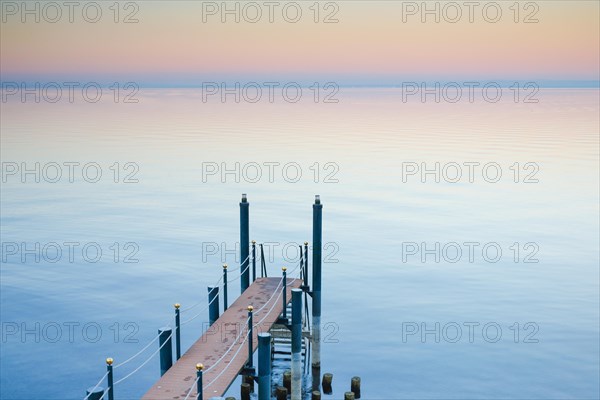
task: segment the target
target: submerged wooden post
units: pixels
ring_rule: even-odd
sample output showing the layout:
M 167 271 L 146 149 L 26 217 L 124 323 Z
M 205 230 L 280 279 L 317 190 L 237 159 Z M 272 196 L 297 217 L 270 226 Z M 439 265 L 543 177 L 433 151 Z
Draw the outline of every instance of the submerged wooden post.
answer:
M 242 194 L 242 198 L 240 204 L 240 255 L 242 263 L 240 267 L 241 280 L 240 278 L 241 286 L 241 294 L 249 287 L 249 247 L 250 243 L 249 234 L 249 205 L 246 194 Z
M 325 394 L 331 394 L 332 392 L 332 384 L 333 374 L 329 373 L 324 373 L 323 376 L 322 382 L 323 392 Z
M 240 388 L 240 392 L 241 400 L 250 400 L 250 396 L 251 392 L 250 385 L 247 383 L 242 383 Z
M 212 325 L 219 317 L 219 299 L 218 301 L 219 287 L 217 286 L 209 286 L 208 289 L 209 314 L 209 324 Z
M 353 392 L 345 392 L 344 396 L 344 400 L 355 400 L 355 396 Z
M 301 353 L 302 331 L 302 289 L 292 289 L 292 347 L 292 353 L 291 370 L 292 376 L 291 389 L 291 400 L 301 400 L 302 378 L 302 357 Z
M 316 368 L 320 368 L 320 329 L 321 307 L 321 287 L 322 283 L 321 278 L 322 235 L 322 210 L 323 206 L 320 200 L 320 196 L 316 194 L 313 206 L 313 265 L 312 288 L 312 315 L 313 319 L 312 332 L 313 343 L 312 344 L 312 366 Z
M 113 359 L 111 358 L 107 358 L 106 360 L 108 376 L 107 374 L 107 382 L 108 400 L 114 400 L 114 393 L 113 372 Z
M 360 390 L 361 378 L 357 376 L 356 376 L 351 379 L 351 390 L 354 394 L 356 399 L 360 399 L 361 395 Z
M 258 337 L 258 394 L 259 400 L 271 400 L 271 333 L 259 333 Z
M 160 371 L 162 377 L 172 365 L 172 329 L 168 327 L 163 327 L 158 330 L 159 335 L 160 359 Z
M 180 331 L 181 327 L 180 320 L 180 305 L 181 304 L 178 303 L 174 304 L 175 310 L 175 338 L 176 356 L 176 360 L 179 360 L 181 356 L 181 344 Z
M 319 391 L 313 391 L 311 396 L 311 400 L 321 400 L 321 392 Z
M 287 400 L 287 396 L 288 392 L 287 388 L 280 386 L 279 385 L 276 389 L 276 399 L 279 400 Z
M 286 370 L 283 375 L 283 386 L 288 390 L 286 391 L 291 392 L 291 384 L 292 374 L 290 370 Z

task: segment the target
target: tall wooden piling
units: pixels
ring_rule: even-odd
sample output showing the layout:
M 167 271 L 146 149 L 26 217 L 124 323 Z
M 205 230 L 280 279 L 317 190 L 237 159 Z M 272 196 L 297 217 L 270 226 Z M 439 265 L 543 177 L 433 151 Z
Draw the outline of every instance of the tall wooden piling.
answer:
M 240 267 L 241 280 L 240 278 L 241 286 L 241 291 L 242 293 L 248 288 L 250 272 L 248 267 L 249 265 L 250 238 L 249 231 L 249 203 L 246 194 L 242 194 L 242 198 L 240 204 L 240 255 L 242 263 Z
M 258 391 L 259 400 L 271 400 L 271 334 L 267 333 L 259 333 L 258 336 Z
M 292 375 L 291 390 L 291 400 L 301 400 L 302 378 L 302 358 L 301 354 L 302 332 L 302 289 L 292 289 L 292 327 L 291 331 L 292 335 L 292 340 L 291 371 Z
M 320 196 L 316 194 L 313 206 L 313 265 L 312 288 L 312 315 L 313 319 L 312 330 L 312 336 L 313 340 L 312 347 L 312 366 L 316 368 L 320 368 L 320 330 L 321 308 L 321 292 L 322 282 L 321 277 L 322 273 L 321 268 L 322 246 L 322 212 L 323 206 L 320 200 Z

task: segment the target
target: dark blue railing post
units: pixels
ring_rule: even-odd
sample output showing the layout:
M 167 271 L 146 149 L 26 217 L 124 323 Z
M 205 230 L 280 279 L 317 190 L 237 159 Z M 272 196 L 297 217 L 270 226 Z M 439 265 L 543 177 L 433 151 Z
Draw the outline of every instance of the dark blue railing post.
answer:
M 176 360 L 179 360 L 181 356 L 181 338 L 180 331 L 181 327 L 180 320 L 180 305 L 181 304 L 178 303 L 174 304 L 175 310 L 175 338 L 176 356 Z
M 98 387 L 94 388 L 95 387 L 91 387 L 86 390 L 86 395 L 85 399 L 88 400 L 101 400 L 103 397 L 105 392 L 103 388 L 102 387 Z
M 271 400 L 271 335 L 268 333 L 258 333 L 258 396 L 259 400 Z
M 252 281 L 254 282 L 256 279 L 256 241 L 254 240 L 252 240 Z
M 114 393 L 113 372 L 113 359 L 111 358 L 107 358 L 106 360 L 108 376 L 107 374 L 107 382 L 108 400 L 114 400 Z
M 209 314 L 209 324 L 211 325 L 216 322 L 219 317 L 219 299 L 218 301 L 219 287 L 217 286 L 209 286 L 208 289 Z
M 286 267 L 282 267 L 283 275 L 282 280 L 283 284 L 282 287 L 283 293 L 282 291 L 283 297 L 283 319 L 287 319 L 287 269 Z
M 320 328 L 321 306 L 321 274 L 322 238 L 322 210 L 323 206 L 320 200 L 320 196 L 316 194 L 313 206 L 313 265 L 312 288 L 312 315 L 313 319 L 312 334 L 313 343 L 312 350 L 312 367 L 320 367 Z
M 196 363 L 197 377 L 197 395 L 196 399 L 199 400 L 203 400 L 203 381 L 202 383 L 203 377 L 203 373 L 204 365 L 200 363 L 198 363 L 197 365 Z
M 227 270 L 228 266 L 227 264 L 223 264 L 223 293 L 224 311 L 226 311 L 228 307 L 228 285 Z
M 247 307 L 248 313 L 248 355 L 247 368 L 252 370 L 253 366 L 253 306 L 249 306 Z
M 309 287 L 309 283 L 308 278 L 309 278 L 308 263 L 308 243 L 306 240 L 304 243 L 304 272 L 305 280 L 304 284 L 307 288 Z
M 249 247 L 249 205 L 246 194 L 242 194 L 242 198 L 240 204 L 240 255 L 242 263 L 240 267 L 241 272 L 241 292 L 243 293 L 249 286 Z
M 292 327 L 291 331 L 292 335 L 292 359 L 291 370 L 292 374 L 291 391 L 291 400 L 301 400 L 302 374 L 301 348 L 302 334 L 302 295 L 303 291 L 300 289 L 292 289 Z
M 159 336 L 159 345 L 160 367 L 161 377 L 165 374 L 172 365 L 172 329 L 168 327 L 163 327 L 158 330 Z

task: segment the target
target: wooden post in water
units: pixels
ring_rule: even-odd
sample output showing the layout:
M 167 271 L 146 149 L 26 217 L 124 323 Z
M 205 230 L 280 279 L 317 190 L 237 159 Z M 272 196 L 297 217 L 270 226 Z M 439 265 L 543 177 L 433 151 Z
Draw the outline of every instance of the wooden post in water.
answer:
M 160 362 L 160 372 L 162 377 L 172 365 L 172 329 L 168 327 L 163 327 L 158 330 L 159 336 L 159 344 L 160 352 L 159 350 Z
M 219 286 L 209 286 L 208 289 L 209 314 L 209 324 L 212 325 L 219 317 Z
M 321 392 L 319 391 L 313 391 L 311 396 L 311 400 L 321 400 Z
M 323 392 L 325 394 L 331 394 L 332 392 L 332 383 L 333 375 L 330 373 L 324 373 L 323 376 L 322 382 Z
M 99 400 L 103 398 L 104 394 L 105 393 L 103 388 L 101 387 L 93 388 L 95 387 L 91 387 L 86 390 L 86 399 L 89 400 Z
M 242 383 L 241 386 L 240 390 L 241 400 L 250 400 L 251 389 L 249 384 L 247 383 Z
M 290 370 L 286 370 L 283 375 L 283 386 L 288 390 L 286 391 L 291 392 L 291 384 L 292 374 Z
M 241 286 L 241 294 L 249 287 L 249 254 L 250 239 L 249 230 L 249 205 L 246 194 L 242 194 L 242 198 L 240 204 L 240 255 L 242 263 L 240 267 L 241 280 L 240 278 Z
M 287 396 L 288 392 L 287 388 L 280 386 L 279 385 L 276 389 L 276 399 L 279 400 L 287 400 Z
M 356 399 L 360 399 L 361 395 L 360 390 L 361 378 L 357 376 L 356 376 L 351 379 L 351 390 L 354 394 Z
M 345 392 L 344 396 L 344 400 L 355 400 L 355 396 L 353 392 Z
M 312 330 L 312 336 L 313 340 L 312 347 L 312 367 L 316 368 L 320 368 L 320 329 L 321 307 L 321 292 L 322 282 L 321 278 L 322 236 L 322 212 L 323 206 L 320 200 L 320 196 L 316 194 L 313 206 L 313 265 L 312 288 L 312 315 L 313 319 Z
M 259 400 L 271 400 L 271 333 L 258 333 L 258 394 Z
M 291 370 L 292 376 L 291 389 L 291 400 L 301 400 L 302 382 L 302 357 L 301 352 L 302 330 L 302 289 L 292 289 L 292 341 Z M 288 305 L 284 305 L 285 308 Z

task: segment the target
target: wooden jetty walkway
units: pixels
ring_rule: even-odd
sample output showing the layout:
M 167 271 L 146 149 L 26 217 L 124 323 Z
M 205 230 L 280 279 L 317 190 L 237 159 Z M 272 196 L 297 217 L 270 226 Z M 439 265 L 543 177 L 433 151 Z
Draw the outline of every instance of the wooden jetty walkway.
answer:
M 244 340 L 247 335 L 248 325 L 248 306 L 253 306 L 253 352 L 258 347 L 257 334 L 263 332 L 267 332 L 277 321 L 283 311 L 282 278 L 257 278 L 228 308 L 213 324 L 150 389 L 143 397 L 144 400 L 184 400 L 194 385 L 190 398 L 195 399 L 197 394 L 194 383 L 196 379 L 195 367 L 198 362 L 204 364 L 203 385 L 203 399 L 223 396 L 244 367 L 248 359 L 248 343 Z M 302 280 L 288 278 L 286 301 L 292 301 L 291 290 L 302 286 Z
M 182 313 L 196 306 L 181 310 L 180 304 L 175 303 L 175 329 L 171 329 L 169 324 L 159 329 L 156 337 L 132 357 L 114 365 L 114 358 L 106 358 L 106 372 L 95 386 L 87 388 L 84 400 L 118 400 L 119 385 L 135 374 L 159 353 L 161 378 L 143 395 L 142 400 L 208 400 L 215 397 L 222 397 L 240 373 L 258 385 L 258 400 L 270 400 L 272 396 L 272 365 L 275 339 L 282 339 L 281 330 L 289 330 L 288 339 L 291 369 L 290 400 L 301 400 L 303 374 L 301 363 L 302 359 L 307 360 L 306 346 L 302 343 L 304 337 L 310 338 L 313 382 L 318 390 L 320 371 L 321 266 L 322 260 L 322 206 L 319 195 L 315 195 L 313 209 L 312 280 L 309 284 L 309 243 L 298 244 L 299 264 L 289 271 L 282 266 L 282 277 L 268 277 L 263 245 L 250 240 L 249 229 L 249 204 L 246 195 L 242 194 L 240 211 L 240 266 L 230 270 L 227 265 L 223 264 L 223 276 L 212 286 L 208 286 L 208 302 L 207 307 L 183 323 L 180 319 Z M 181 328 L 207 310 L 210 325 L 198 340 L 182 355 L 181 350 Z M 142 355 L 157 338 L 160 347 L 137 367 L 123 377 L 118 370 L 119 379 L 115 379 L 115 370 Z M 239 278 L 241 294 L 230 306 L 227 297 L 229 284 Z M 249 382 L 244 382 L 240 388 L 243 400 L 249 400 Z M 219 289 L 222 289 L 224 312 L 220 315 Z M 255 369 L 253 354 L 258 349 L 258 364 Z M 309 296 L 312 309 L 312 322 L 308 315 Z M 257 277 L 257 262 L 260 258 L 261 277 Z M 227 278 L 230 272 L 236 272 L 237 278 Z M 173 363 L 173 338 L 175 343 L 175 363 Z M 287 306 L 291 301 L 291 316 Z M 106 380 L 106 388 L 101 385 Z

